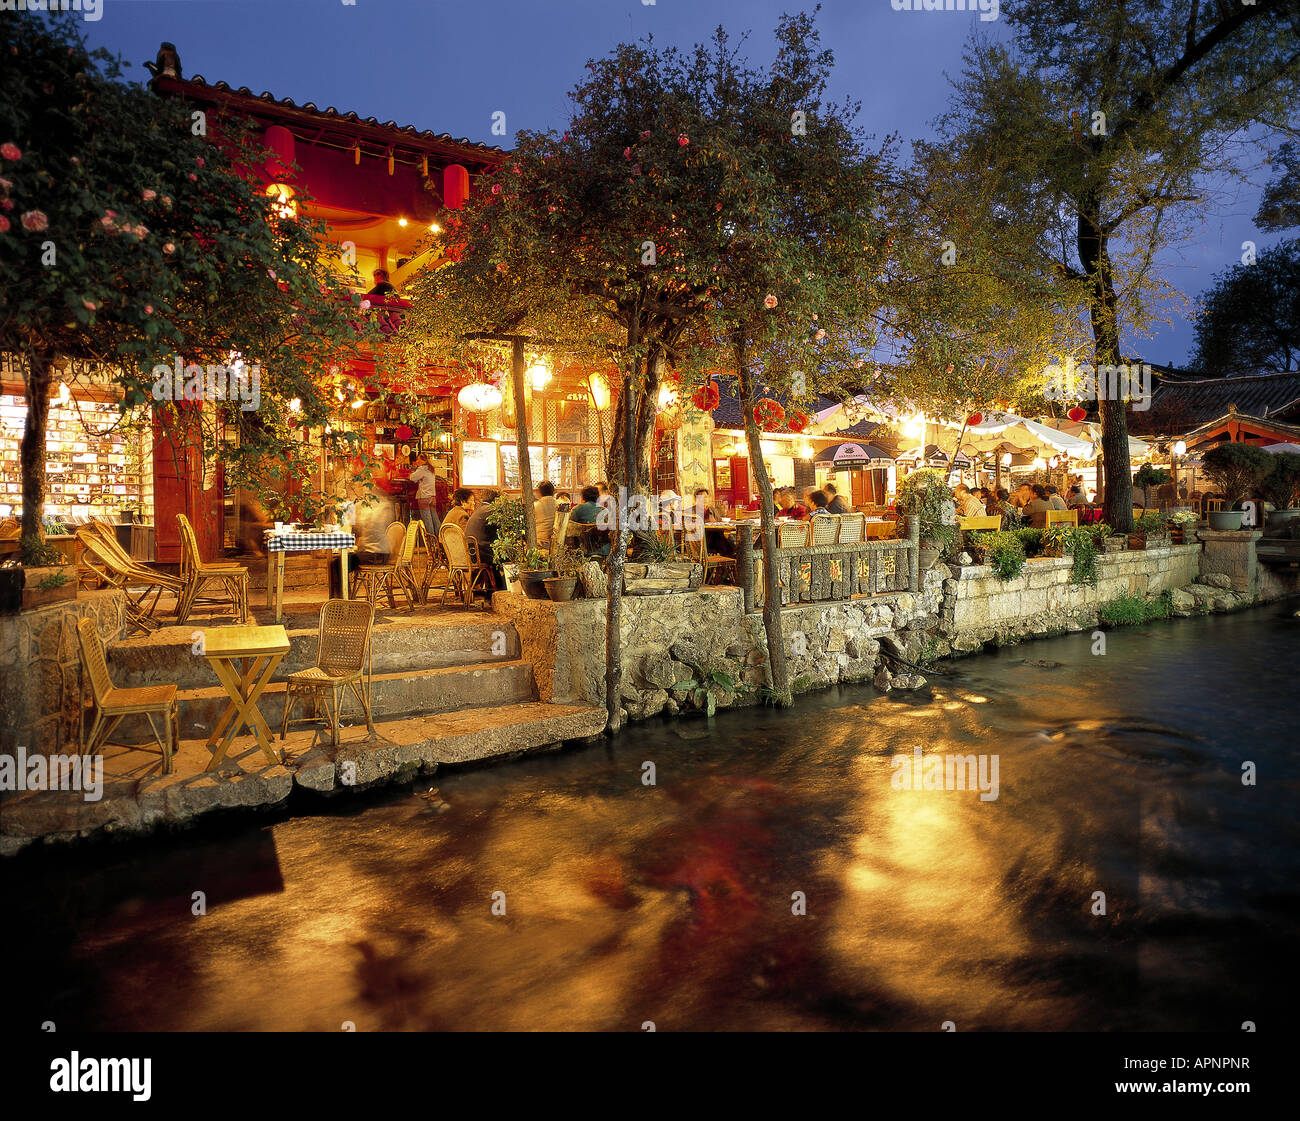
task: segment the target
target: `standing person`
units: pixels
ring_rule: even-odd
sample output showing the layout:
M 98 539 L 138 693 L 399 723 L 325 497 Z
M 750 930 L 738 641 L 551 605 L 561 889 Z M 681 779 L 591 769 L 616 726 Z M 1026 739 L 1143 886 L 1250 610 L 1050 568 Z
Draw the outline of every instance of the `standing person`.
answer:
M 421 453 L 416 458 L 415 467 L 408 478 L 416 486 L 415 501 L 416 508 L 430 540 L 436 539 L 440 525 L 437 507 L 437 478 L 432 469 L 427 454 Z
M 832 514 L 845 514 L 851 512 L 849 505 L 839 493 L 833 483 L 827 482 L 823 488 L 829 499 L 828 512 Z
M 557 506 L 554 484 L 547 480 L 543 480 L 534 489 L 534 524 L 537 547 L 544 550 L 550 550 Z
M 366 295 L 386 297 L 397 294 L 397 290 L 389 281 L 389 274 L 387 270 L 382 268 L 376 268 L 371 275 L 375 282 L 374 286 Z

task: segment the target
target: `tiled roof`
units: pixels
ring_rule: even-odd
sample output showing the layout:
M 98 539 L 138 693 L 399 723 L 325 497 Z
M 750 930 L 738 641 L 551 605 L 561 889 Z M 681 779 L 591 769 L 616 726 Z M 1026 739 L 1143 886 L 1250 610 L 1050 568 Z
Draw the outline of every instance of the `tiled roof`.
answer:
M 1189 415 L 1193 424 L 1200 424 L 1213 420 L 1227 413 L 1232 405 L 1240 412 L 1263 418 L 1295 414 L 1300 408 L 1300 373 L 1269 373 L 1256 375 L 1186 380 L 1160 379 L 1153 393 L 1153 407 L 1166 408 L 1175 404 Z
M 275 115 L 320 121 L 337 122 L 342 126 L 363 126 L 367 129 L 388 133 L 414 147 L 426 148 L 446 155 L 466 154 L 488 162 L 496 162 L 507 154 L 499 147 L 420 129 L 410 125 L 398 125 L 395 121 L 380 122 L 373 116 L 364 118 L 352 111 L 342 112 L 331 106 L 321 110 L 313 102 L 295 103 L 291 98 L 277 98 L 267 90 L 257 95 L 247 87 L 234 88 L 222 81 L 210 83 L 199 74 L 185 79 L 163 76 L 156 77 L 152 84 L 166 92 L 207 100 L 255 102 Z

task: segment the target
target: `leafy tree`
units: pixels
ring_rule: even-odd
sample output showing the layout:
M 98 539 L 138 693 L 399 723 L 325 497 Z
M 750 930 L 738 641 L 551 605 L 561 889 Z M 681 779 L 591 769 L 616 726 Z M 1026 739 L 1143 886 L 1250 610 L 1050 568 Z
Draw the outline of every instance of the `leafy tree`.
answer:
M 1190 217 L 1205 208 L 1205 183 L 1217 173 L 1239 174 L 1230 149 L 1237 134 L 1259 120 L 1285 120 L 1296 102 L 1300 13 L 1291 0 L 1207 4 L 1149 0 L 1102 6 L 1075 0 L 1046 0 L 1006 11 L 1015 38 L 1011 46 L 976 41 L 942 130 L 942 140 L 960 154 L 961 181 L 992 182 L 1003 213 L 1018 216 L 1037 243 L 1039 267 L 1051 266 L 1070 305 L 1080 285 L 1085 295 L 1095 365 L 1121 366 L 1121 328 L 1144 334 L 1177 294 L 1155 268 L 1156 254 L 1180 238 Z M 1100 401 L 1106 521 L 1124 532 L 1131 523 L 1126 401 Z
M 1196 322 L 1196 348 L 1192 362 L 1211 377 L 1265 370 L 1288 371 L 1300 370 L 1300 239 L 1291 239 L 1261 252 L 1252 264 L 1239 264 L 1219 275 L 1210 291 L 1202 297 L 1203 309 Z
M 187 106 L 122 81 L 119 63 L 102 51 L 88 51 L 70 15 L 0 21 L 0 171 L 0 278 L 7 295 L 0 317 L 0 347 L 22 365 L 28 409 L 22 444 L 23 534 L 37 533 L 45 491 L 45 436 L 51 387 L 60 370 L 107 371 L 120 389 L 122 416 L 145 420 L 160 412 L 184 444 L 199 440 L 208 459 L 224 461 L 228 481 L 256 492 L 274 509 L 285 509 L 290 480 L 309 487 L 317 472 L 316 452 L 299 435 L 340 417 L 335 385 L 320 373 L 358 353 L 368 333 L 321 248 L 323 230 L 309 221 L 285 219 L 261 189 L 254 173 L 266 155 L 235 121 L 223 121 L 219 145 L 197 132 Z M 214 404 L 200 429 L 197 409 L 172 399 L 177 381 L 159 379 L 154 369 L 178 362 L 245 370 L 243 400 Z M 337 430 L 322 438 L 332 450 L 352 450 L 349 438 Z M 318 504 L 310 491 L 298 500 Z
M 1287 141 L 1281 145 L 1271 162 L 1280 169 L 1276 177 L 1264 190 L 1255 220 L 1263 230 L 1277 231 L 1300 225 L 1300 152 L 1293 141 Z

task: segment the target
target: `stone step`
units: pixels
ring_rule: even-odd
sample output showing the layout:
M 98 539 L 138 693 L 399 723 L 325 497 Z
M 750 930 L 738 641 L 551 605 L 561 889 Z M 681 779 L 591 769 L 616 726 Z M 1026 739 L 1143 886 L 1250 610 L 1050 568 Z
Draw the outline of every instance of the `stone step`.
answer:
M 504 659 L 491 663 L 377 673 L 372 677 L 371 704 L 373 720 L 443 713 L 530 702 L 535 696 L 531 662 Z M 203 686 L 178 691 L 178 712 L 182 737 L 210 733 L 228 704 L 228 695 L 210 676 Z M 286 682 L 272 681 L 259 699 L 259 708 L 271 728 L 278 729 L 283 715 Z M 345 722 L 355 725 L 363 720 L 358 703 L 349 690 L 343 709 Z M 307 715 L 306 703 L 295 705 L 294 718 Z
M 388 721 L 376 726 L 376 740 L 366 740 L 364 726 L 358 732 L 344 731 L 338 748 L 320 740 L 303 754 L 292 754 L 290 765 L 296 785 L 320 791 L 362 787 L 394 778 L 401 778 L 442 765 L 464 763 L 523 752 L 599 735 L 605 727 L 605 709 L 533 701 Z
M 520 656 L 520 641 L 513 625 L 491 615 L 416 615 L 387 617 L 372 630 L 372 656 L 375 673 L 406 672 L 514 660 Z M 166 626 L 149 635 L 140 635 L 111 644 L 108 652 L 110 671 L 116 685 L 127 687 L 172 683 L 183 689 L 201 689 L 213 685 L 216 679 L 207 660 L 193 652 L 196 633 L 209 629 L 204 622 L 191 626 Z M 276 679 L 284 679 L 289 673 L 316 665 L 318 627 L 314 616 L 293 616 L 284 623 L 292 647 L 277 669 Z

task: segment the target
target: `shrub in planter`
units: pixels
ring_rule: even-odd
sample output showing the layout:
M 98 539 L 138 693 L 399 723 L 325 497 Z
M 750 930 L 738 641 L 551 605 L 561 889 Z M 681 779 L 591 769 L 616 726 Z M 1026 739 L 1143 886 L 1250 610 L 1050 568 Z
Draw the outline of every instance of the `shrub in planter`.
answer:
M 1274 468 L 1272 456 L 1258 447 L 1242 443 L 1224 443 L 1211 448 L 1203 454 L 1202 471 L 1223 494 L 1230 509 L 1252 494 Z
M 1026 560 L 1025 550 L 1021 539 L 1016 531 L 997 531 L 977 534 L 975 544 L 983 550 L 984 563 L 990 565 L 998 579 L 1005 582 L 1015 579 L 1023 572 Z

